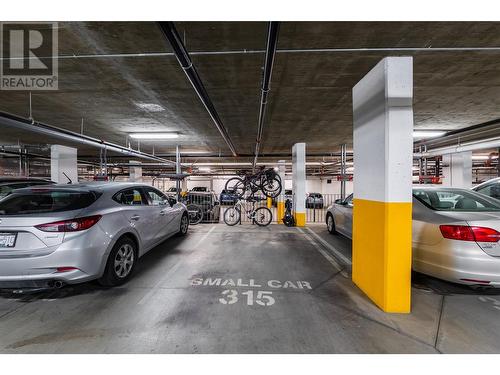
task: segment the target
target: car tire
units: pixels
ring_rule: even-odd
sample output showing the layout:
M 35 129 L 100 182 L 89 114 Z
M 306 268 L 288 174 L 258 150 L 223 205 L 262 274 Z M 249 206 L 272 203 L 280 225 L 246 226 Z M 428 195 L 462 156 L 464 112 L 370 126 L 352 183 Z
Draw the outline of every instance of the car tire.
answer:
M 184 236 L 188 233 L 189 225 L 189 219 L 187 214 L 185 213 L 184 213 L 181 218 L 179 230 L 177 234 L 180 236 Z
M 335 229 L 335 224 L 333 216 L 330 214 L 328 214 L 327 217 L 326 221 L 327 225 L 327 228 L 330 234 L 335 234 L 337 233 Z
M 119 239 L 115 244 L 109 255 L 103 276 L 97 281 L 104 286 L 115 286 L 122 285 L 130 279 L 132 275 L 138 260 L 138 251 L 136 243 L 129 237 L 125 236 Z

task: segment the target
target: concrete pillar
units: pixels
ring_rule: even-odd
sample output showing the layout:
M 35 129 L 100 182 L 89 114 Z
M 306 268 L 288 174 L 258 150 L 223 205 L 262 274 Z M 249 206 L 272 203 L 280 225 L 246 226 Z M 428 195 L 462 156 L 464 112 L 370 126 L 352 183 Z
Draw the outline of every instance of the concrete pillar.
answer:
M 354 168 L 353 254 L 352 279 L 382 310 L 389 312 L 410 313 L 411 284 L 412 187 L 413 123 L 413 61 L 411 57 L 387 57 L 378 63 L 353 89 L 353 122 Z
M 132 182 L 142 182 L 142 167 L 140 166 L 132 166 L 130 167 L 129 168 L 129 181 Z M 132 164 L 138 165 L 142 163 L 135 161 L 129 161 L 129 163 L 134 163 Z
M 448 187 L 453 187 L 470 189 L 472 186 L 472 151 L 464 152 L 443 155 L 442 164 L 443 178 L 442 185 Z
M 71 181 L 73 184 L 78 183 L 77 158 L 77 149 L 60 145 L 51 145 L 51 180 L 55 182 L 65 184 Z
M 284 204 L 285 184 L 285 175 L 286 169 L 285 160 L 279 160 L 278 163 L 278 174 L 281 180 L 282 184 L 282 190 L 278 198 L 277 199 L 277 215 L 276 219 L 278 224 L 283 224 L 282 220 L 284 216 L 285 210 Z
M 213 177 L 210 177 L 209 184 L 209 189 L 210 191 L 214 191 L 214 181 Z
M 305 226 L 306 218 L 305 202 L 306 198 L 306 167 L 305 163 L 306 157 L 305 149 L 306 145 L 305 143 L 295 143 L 292 148 L 292 179 L 293 201 L 293 210 L 296 226 L 302 227 Z
M 187 178 L 184 178 L 182 181 L 182 191 L 185 192 L 188 190 L 187 185 Z

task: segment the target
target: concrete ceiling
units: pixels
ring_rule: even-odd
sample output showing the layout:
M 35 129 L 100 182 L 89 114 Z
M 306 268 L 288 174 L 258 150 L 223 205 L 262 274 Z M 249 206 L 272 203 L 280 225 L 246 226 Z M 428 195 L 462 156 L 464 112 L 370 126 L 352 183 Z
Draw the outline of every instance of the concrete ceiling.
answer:
M 141 151 L 171 154 L 177 142 L 185 150 L 228 154 L 228 149 L 188 81 L 174 56 L 84 57 L 96 55 L 172 52 L 155 23 L 98 22 L 100 23 L 59 23 L 59 55 L 79 57 L 59 59 L 59 91 L 32 93 L 33 117 L 38 121 L 79 132 L 83 116 L 85 134 L 108 141 L 124 145 L 128 133 L 140 131 L 176 131 L 180 133 L 179 141 L 141 143 Z M 352 143 L 351 88 L 382 58 L 389 55 L 414 55 L 414 110 L 416 127 L 432 129 L 458 129 L 500 117 L 500 51 L 429 51 L 375 52 L 277 52 L 273 74 L 270 98 L 264 130 L 262 152 L 268 155 L 289 153 L 294 142 L 307 142 L 307 152 L 328 154 L 339 150 L 339 144 Z M 193 61 L 220 116 L 240 154 L 252 154 L 255 143 L 267 23 L 223 22 L 177 22 L 176 26 L 192 56 Z M 393 48 L 500 47 L 500 23 L 386 22 L 283 22 L 280 29 L 278 49 L 361 48 Z M 0 110 L 27 117 L 29 113 L 29 92 L 0 91 Z M 5 128 L 0 135 L 0 143 L 49 144 L 62 142 Z M 139 107 L 140 103 L 160 105 L 165 110 L 154 112 Z M 80 146 L 80 155 L 98 155 L 98 150 Z M 239 51 L 231 54 L 199 54 L 200 51 Z

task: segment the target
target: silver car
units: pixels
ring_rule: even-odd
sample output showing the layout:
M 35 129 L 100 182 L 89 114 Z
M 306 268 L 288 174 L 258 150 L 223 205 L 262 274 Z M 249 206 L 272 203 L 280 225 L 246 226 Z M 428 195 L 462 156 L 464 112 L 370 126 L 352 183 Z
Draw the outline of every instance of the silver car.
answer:
M 474 187 L 475 188 L 471 189 L 482 194 L 484 194 L 496 199 L 500 200 L 500 177 L 499 177 L 487 181 Z
M 412 228 L 413 270 L 459 284 L 500 287 L 500 202 L 496 200 L 466 189 L 430 187 L 413 188 L 413 223 Z M 352 220 L 353 196 L 351 195 L 343 201 L 338 201 L 328 208 L 326 215 L 327 228 L 331 234 L 338 232 L 352 239 Z
M 21 189 L 15 191 L 0 202 L 0 288 L 37 288 L 56 287 L 98 279 L 101 284 L 112 286 L 122 284 L 130 278 L 139 257 L 175 233 L 186 235 L 189 224 L 186 207 L 168 197 L 153 187 L 135 183 L 101 183 L 66 185 L 54 185 Z

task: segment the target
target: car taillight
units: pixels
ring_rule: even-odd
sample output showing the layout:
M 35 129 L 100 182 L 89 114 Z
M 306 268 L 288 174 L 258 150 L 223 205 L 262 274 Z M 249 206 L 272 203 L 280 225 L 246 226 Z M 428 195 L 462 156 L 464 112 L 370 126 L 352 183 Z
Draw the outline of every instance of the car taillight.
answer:
M 441 225 L 440 228 L 442 234 L 444 238 L 465 241 L 488 242 L 498 242 L 500 239 L 500 233 L 494 229 L 485 227 L 470 226 L 456 225 Z
M 101 215 L 92 216 L 72 219 L 68 220 L 49 223 L 35 226 L 38 229 L 45 232 L 71 232 L 80 231 L 88 229 L 97 223 L 100 219 Z

